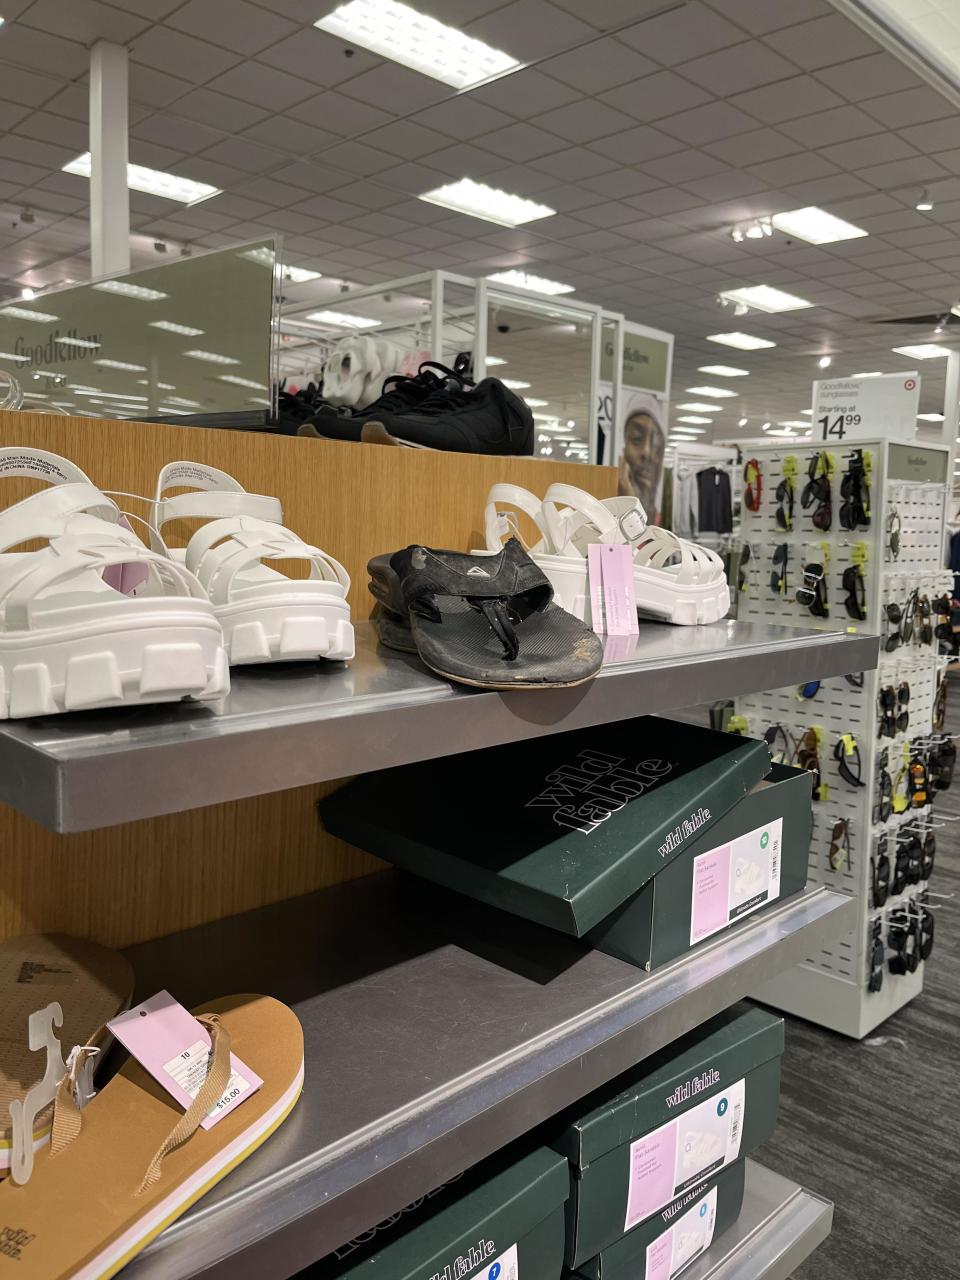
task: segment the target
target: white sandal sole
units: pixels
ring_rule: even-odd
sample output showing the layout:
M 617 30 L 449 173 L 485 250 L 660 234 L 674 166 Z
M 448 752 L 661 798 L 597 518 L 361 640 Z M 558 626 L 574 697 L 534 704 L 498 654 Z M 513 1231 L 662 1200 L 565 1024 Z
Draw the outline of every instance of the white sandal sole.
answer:
M 676 585 L 662 582 L 663 573 L 636 568 L 634 574 L 638 613 L 677 625 L 707 625 L 722 620 L 729 611 L 731 601 L 728 582 L 724 579 L 706 584 L 688 584 Z M 583 621 L 590 619 L 590 598 L 586 561 L 534 553 L 533 558 L 549 579 L 554 588 L 556 603 Z
M 215 611 L 222 628 L 229 662 L 232 666 L 286 661 L 325 660 L 349 661 L 355 656 L 355 638 L 348 604 L 344 601 L 282 602 L 270 606 L 252 603 L 231 605 Z
M 169 623 L 155 618 L 113 622 L 107 632 L 102 623 L 82 635 L 77 627 L 0 636 L 0 719 L 33 717 L 73 711 L 178 701 L 186 697 L 201 700 L 218 699 L 230 691 L 229 671 L 220 628 L 206 609 L 209 618 L 176 620 L 176 610 Z

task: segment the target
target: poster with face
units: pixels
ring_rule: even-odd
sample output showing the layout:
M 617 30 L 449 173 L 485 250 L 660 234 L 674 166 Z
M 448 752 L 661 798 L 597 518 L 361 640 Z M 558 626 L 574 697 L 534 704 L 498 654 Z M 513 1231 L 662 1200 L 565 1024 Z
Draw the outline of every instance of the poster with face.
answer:
M 665 406 L 661 397 L 650 391 L 642 391 L 622 386 L 622 452 L 619 463 L 618 494 L 638 497 L 651 523 L 658 523 L 663 489 L 664 457 L 666 445 Z

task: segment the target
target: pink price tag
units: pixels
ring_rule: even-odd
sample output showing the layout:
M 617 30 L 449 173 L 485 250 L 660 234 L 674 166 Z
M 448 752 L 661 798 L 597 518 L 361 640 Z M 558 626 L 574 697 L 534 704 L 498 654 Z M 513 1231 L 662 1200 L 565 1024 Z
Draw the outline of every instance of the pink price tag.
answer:
M 109 1030 L 169 1094 L 186 1110 L 205 1081 L 211 1043 L 208 1031 L 166 991 L 161 992 L 121 1014 L 107 1024 Z M 262 1086 L 263 1080 L 231 1053 L 231 1076 L 222 1096 L 201 1123 L 201 1127 L 209 1129 Z
M 588 565 L 592 626 L 595 633 L 615 636 L 639 635 L 633 568 L 632 548 L 623 544 L 589 544 L 588 549 Z

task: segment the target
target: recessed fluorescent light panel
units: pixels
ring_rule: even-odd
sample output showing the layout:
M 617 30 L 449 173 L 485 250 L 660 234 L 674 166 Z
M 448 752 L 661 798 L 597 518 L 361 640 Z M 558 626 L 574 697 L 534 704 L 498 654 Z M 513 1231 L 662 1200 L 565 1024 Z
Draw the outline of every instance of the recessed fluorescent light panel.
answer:
M 222 193 L 214 186 L 142 166 L 127 163 L 127 184 L 129 188 L 162 197 L 185 204 L 193 204 Z M 63 171 L 89 178 L 92 170 L 90 153 L 85 153 L 62 167 Z
M 112 293 L 140 301 L 158 301 L 168 297 L 168 293 L 133 284 L 123 280 L 107 280 L 92 285 L 94 290 Z
M 944 415 L 940 413 L 921 413 L 917 415 L 918 420 L 930 422 L 944 422 Z
M 55 338 L 57 345 L 70 346 L 87 349 L 99 349 L 101 344 L 96 341 L 67 336 Z
M 787 420 L 778 422 L 778 427 L 791 428 L 799 428 L 805 430 L 809 428 L 809 424 L 804 420 Z
M 498 366 L 502 366 L 508 363 L 505 359 L 495 356 L 487 356 L 485 360 L 485 364 L 490 367 Z
M 680 416 L 675 420 L 678 422 L 694 424 L 711 424 L 713 420 L 712 419 L 700 416 Z
M 739 393 L 729 389 L 709 386 L 705 385 L 685 388 L 687 392 L 698 395 L 709 396 L 717 398 L 729 398 L 738 396 Z
M 529 382 L 520 380 L 510 379 L 502 379 L 503 385 L 509 389 L 514 390 L 519 390 L 528 389 L 532 386 Z
M 60 317 L 52 314 L 11 305 L 0 309 L 0 314 L 17 319 L 45 323 L 56 322 Z
M 258 390 L 265 390 L 264 383 L 248 379 L 235 375 L 219 375 L 218 380 L 232 384 Z
M 678 405 L 677 408 L 684 410 L 696 412 L 719 412 L 723 407 L 718 404 L 712 404 L 704 402 L 686 402 Z
M 921 360 L 947 357 L 950 353 L 948 348 L 932 344 L 921 344 L 897 347 L 892 349 L 896 353 Z
M 92 362 L 99 366 L 124 371 L 146 372 L 147 367 L 139 364 L 131 363 L 104 358 L 98 358 Z
M 767 285 L 745 287 L 721 292 L 720 297 L 730 302 L 744 305 L 768 313 L 776 313 L 813 307 L 812 303 L 797 296 Z
M 735 332 L 719 333 L 712 335 L 707 335 L 707 340 L 716 343 L 743 350 L 756 350 L 775 347 L 776 343 L 750 334 L 734 331 Z
M 510 55 L 395 0 L 351 0 L 315 22 L 315 26 L 334 35 L 438 80 L 460 91 L 522 65 Z
M 522 224 L 554 215 L 556 211 L 550 207 L 467 178 L 450 183 L 422 194 L 419 199 L 503 226 L 512 228 Z
M 13 353 L 0 351 L 0 359 L 9 360 L 22 363 L 27 361 L 29 357 Z
M 870 372 L 862 372 L 851 375 L 854 378 L 866 378 L 884 376 L 881 371 L 872 371 Z
M 537 398 L 525 398 L 525 402 L 529 408 L 541 408 L 546 406 L 550 403 L 549 400 Z
M 866 237 L 868 232 L 825 211 L 814 206 L 810 206 L 787 212 L 773 215 L 772 220 L 773 225 L 777 230 L 814 245 L 827 244 L 850 239 Z
M 574 292 L 575 287 L 517 270 L 508 270 L 491 275 L 486 278 L 492 282 L 515 286 L 529 291 L 552 296 Z
M 183 352 L 183 356 L 211 363 L 227 365 L 235 365 L 241 362 L 237 359 L 217 353 L 194 349 Z
M 149 322 L 149 327 L 154 327 L 167 332 L 185 336 L 200 336 L 205 332 L 201 329 L 165 320 L 157 321 Z
M 381 321 L 331 310 L 323 310 L 309 313 L 305 318 L 309 321 L 314 321 L 322 324 L 349 329 L 363 329 L 376 327 L 380 325 Z
M 708 366 L 699 366 L 698 372 L 705 372 L 712 375 L 727 377 L 734 377 L 749 376 L 749 371 L 735 367 L 723 365 L 712 365 Z

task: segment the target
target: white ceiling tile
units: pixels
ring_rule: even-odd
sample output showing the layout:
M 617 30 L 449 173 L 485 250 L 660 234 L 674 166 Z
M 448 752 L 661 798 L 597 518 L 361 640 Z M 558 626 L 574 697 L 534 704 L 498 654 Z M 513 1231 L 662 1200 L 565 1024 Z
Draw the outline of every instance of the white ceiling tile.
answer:
M 752 115 L 762 124 L 777 124 L 819 111 L 842 105 L 844 100 L 831 89 L 809 76 L 798 76 L 777 84 L 734 95 L 729 101 L 740 109 Z
M 377 176 L 377 181 L 388 188 L 392 186 L 398 191 L 413 195 L 419 195 L 440 185 L 448 180 L 448 175 L 439 170 L 418 162 L 406 161 L 385 170 Z M 410 217 L 398 208 L 394 211 L 400 216 Z M 441 210 L 441 215 L 449 217 L 449 214 Z M 433 209 L 438 206 L 428 206 Z
M 276 166 L 281 157 L 272 149 L 241 137 L 223 139 L 205 150 L 201 158 L 214 160 L 251 173 L 259 173 Z
M 381 64 L 382 60 L 364 50 L 339 39 L 311 25 L 290 35 L 257 54 L 258 59 L 280 70 L 297 76 L 317 86 L 336 86 Z M 321 9 L 315 5 L 316 16 L 320 16 Z M 195 0 L 205 6 L 209 0 Z
M 699 86 L 719 96 L 742 92 L 767 84 L 781 81 L 795 74 L 795 66 L 759 41 L 747 41 L 690 61 L 685 61 L 676 69 L 684 76 Z
M 637 126 L 633 128 L 604 139 L 599 140 L 591 145 L 593 150 L 622 164 L 643 164 L 647 161 L 682 150 L 681 143 L 656 128 L 649 126 Z
M 657 70 L 656 64 L 638 51 L 613 38 L 594 41 L 584 47 L 577 48 L 539 64 L 541 71 L 585 93 L 593 94 L 635 81 Z
M 206 40 L 248 57 L 296 32 L 298 26 L 289 20 L 242 0 L 189 0 L 165 19 L 168 25 L 191 36 Z
M 213 44 L 155 24 L 131 42 L 130 60 L 162 73 L 175 67 L 177 77 L 200 85 L 241 62 L 239 56 Z
M 22 70 L 10 65 L 4 65 L 0 77 L 0 98 L 24 106 L 39 106 L 55 95 L 62 88 L 61 81 L 30 71 Z
M 673 72 L 664 70 L 600 95 L 602 101 L 640 120 L 651 121 L 710 102 L 710 95 Z
M 895 134 L 884 131 L 865 138 L 820 148 L 820 153 L 831 162 L 844 169 L 853 170 L 888 161 L 910 158 L 918 154 L 915 150 Z
M 843 173 L 838 173 L 833 175 L 792 184 L 784 187 L 784 193 L 792 197 L 791 204 L 800 206 L 829 204 L 871 190 L 867 183 L 855 175 Z
M 953 173 L 960 173 L 960 148 L 955 150 L 946 152 L 937 152 L 933 158 L 940 164 L 949 171 Z M 957 139 L 960 140 L 960 134 Z
M 767 35 L 766 42 L 804 70 L 813 70 L 877 52 L 878 45 L 856 25 L 838 12 Z
M 881 189 L 901 186 L 914 183 L 924 184 L 945 176 L 946 172 L 943 167 L 926 157 L 917 157 L 869 167 L 860 170 L 859 175 L 863 180 Z
M 287 110 L 285 115 L 342 136 L 347 136 L 362 133 L 389 123 L 393 117 L 380 109 L 333 91 L 328 91 L 297 104 Z
M 585 143 L 633 127 L 633 118 L 599 101 L 586 98 L 532 118 L 532 122 L 570 142 Z
M 724 102 L 714 102 L 670 117 L 660 122 L 658 127 L 663 131 L 680 139 L 690 145 L 696 146 L 754 130 L 757 124 L 753 117 Z
M 708 201 L 730 200 L 738 197 L 751 195 L 764 190 L 769 185 L 761 179 L 751 174 L 730 169 L 723 173 L 690 180 L 686 183 L 687 188 Z
M 931 88 L 921 87 L 866 100 L 861 104 L 864 110 L 888 127 L 896 129 L 912 125 L 956 116 L 956 108 Z
M 667 156 L 644 162 L 644 170 L 664 183 L 685 184 L 691 180 L 717 174 L 725 171 L 727 167 L 722 161 L 701 151 L 693 149 L 686 149 Z
M 88 201 L 66 196 L 37 186 L 32 188 L 22 188 L 19 193 L 18 202 L 32 209 L 63 214 L 79 214 L 86 210 Z
M 308 156 L 331 144 L 337 140 L 336 135 L 332 133 L 277 114 L 246 129 L 243 136 L 278 150 L 301 156 Z
M 132 61 L 129 66 L 129 91 L 132 100 L 156 108 L 166 107 L 192 90 L 194 86 L 189 81 Z
M 629 204 L 609 200 L 592 206 L 579 208 L 577 212 L 577 218 L 598 228 L 613 228 L 627 223 L 636 221 L 636 209 Z
M 225 136 L 223 132 L 195 122 L 163 114 L 154 114 L 137 123 L 131 130 L 131 136 L 171 148 L 184 153 L 196 152 L 223 140 Z M 88 150 L 89 140 L 79 149 Z
M 655 217 L 664 217 L 702 205 L 703 201 L 698 197 L 681 188 L 665 186 L 648 192 L 631 197 L 631 205 Z
M 773 129 L 755 129 L 750 132 L 742 133 L 730 138 L 707 144 L 705 150 L 725 163 L 734 166 L 744 166 L 782 157 L 796 152 L 803 148 L 783 133 Z
M 394 115 L 405 115 L 422 109 L 450 95 L 449 88 L 435 80 L 394 63 L 384 63 L 347 81 L 339 87 L 341 92 L 368 104 L 382 109 Z
M 470 94 L 461 95 L 417 113 L 413 118 L 414 122 L 427 128 L 463 140 L 469 140 L 478 136 L 504 127 L 513 122 L 510 116 L 480 101 Z
M 21 20 L 28 26 L 88 45 L 101 38 L 120 43 L 127 43 L 148 25 L 147 16 L 125 13 L 112 5 L 101 4 L 95 0 L 34 0 Z M 14 16 L 9 11 L 9 6 L 5 3 L 4 12 L 8 21 Z
M 270 218 L 271 225 L 281 232 L 286 233 L 304 233 L 312 229 L 315 225 L 315 220 L 306 215 L 296 213 L 287 209 L 275 209 L 271 211 Z
M 483 136 L 482 141 L 483 147 L 497 155 L 515 162 L 526 162 L 563 148 L 563 140 L 554 133 L 550 133 L 531 124 L 518 122 Z
M 894 231 L 900 231 L 909 229 L 916 230 L 927 225 L 926 220 L 923 215 L 912 210 L 900 210 L 861 219 L 859 224 L 872 235 L 879 235 Z
M 525 68 L 470 92 L 470 97 L 519 118 L 542 112 L 574 100 L 581 96 L 578 91 L 543 74 L 534 68 Z
M 885 193 L 876 192 L 846 200 L 839 204 L 835 210 L 838 215 L 850 219 L 866 218 L 875 215 L 902 210 L 902 204 L 893 197 Z
M 860 101 L 905 89 L 920 87 L 922 81 L 897 58 L 888 52 L 879 52 L 855 59 L 840 66 L 831 67 L 828 72 L 817 72 L 817 79 L 839 92 L 850 101 Z
M 175 115 L 207 125 L 226 133 L 234 133 L 245 129 L 264 119 L 268 113 L 263 109 L 205 88 L 196 88 L 176 100 Z
M 664 66 L 671 66 L 743 41 L 742 31 L 702 4 L 694 2 L 683 5 L 643 21 L 617 34 L 619 38 Z
M 353 141 L 346 141 L 324 151 L 317 163 L 330 164 L 351 174 L 367 177 L 373 174 L 379 174 L 392 165 L 396 157 L 372 147 Z
M 568 12 L 564 12 L 543 0 L 517 0 L 468 24 L 467 34 L 484 40 L 521 61 L 529 62 L 578 44 L 595 34 L 595 30 Z
M 211 89 L 238 98 L 242 101 L 274 111 L 283 111 L 311 97 L 314 87 L 306 81 L 256 62 L 246 62 L 229 70 L 208 83 Z
M 540 198 L 540 194 L 548 188 L 555 188 L 555 179 L 549 174 L 538 171 L 526 164 L 501 164 L 500 166 L 485 175 L 485 181 L 494 186 L 504 190 L 531 197 Z M 549 199 L 542 201 L 556 208 Z
M 956 114 L 947 118 L 901 129 L 900 137 L 922 152 L 929 154 L 955 149 L 960 141 L 960 121 Z
M 325 193 L 351 180 L 352 175 L 348 175 L 329 166 L 301 160 L 274 171 L 270 178 L 301 189 L 306 192 Z M 249 190 L 249 183 L 245 180 L 244 184 Z
M 656 189 L 662 185 L 659 179 L 640 171 L 627 168 L 618 168 L 602 174 L 591 177 L 589 183 L 590 189 L 600 195 L 614 200 L 640 194 Z
M 476 179 L 486 179 L 487 175 L 503 167 L 503 158 L 499 156 L 468 143 L 461 143 L 448 146 L 423 157 L 423 161 L 432 169 L 444 175 L 443 180 L 457 179 L 467 174 Z
M 295 206 L 296 210 L 314 217 L 317 221 L 341 224 L 349 224 L 354 217 L 363 216 L 367 211 L 330 196 L 317 195 L 300 202 Z
M 176 173 L 196 180 L 210 183 L 224 190 L 229 190 L 239 185 L 248 178 L 248 174 L 232 166 L 202 156 L 200 157 L 187 157 L 177 162 L 175 168 Z
M 579 147 L 575 147 L 542 157 L 532 162 L 534 168 L 552 175 L 558 179 L 580 182 L 606 172 L 616 166 L 614 161 L 592 150 Z
M 449 137 L 409 120 L 398 120 L 365 134 L 363 140 L 365 144 L 391 154 L 397 159 L 416 159 L 429 153 L 449 146 L 450 141 Z
M 179 150 L 131 137 L 129 143 L 129 158 L 131 162 L 159 169 L 171 168 L 187 162 L 184 153 Z M 230 170 L 230 177 L 235 178 L 238 173 L 234 170 Z
M 89 148 L 89 133 L 85 121 L 69 120 L 45 111 L 38 111 L 24 114 L 23 109 L 16 109 L 7 116 L 5 112 L 6 104 L 0 103 L 0 121 L 7 121 L 1 126 L 7 131 L 13 131 L 27 137 L 68 147 L 77 155 Z
M 827 0 L 708 0 L 710 7 L 725 17 L 743 27 L 753 35 L 760 35 L 831 13 L 831 8 Z
M 72 40 L 63 39 L 56 35 L 37 30 L 17 22 L 4 27 L 2 39 L 2 56 L 5 62 L 18 69 L 50 71 L 63 78 L 75 78 L 86 73 L 89 63 L 89 54 L 84 45 Z
M 825 147 L 832 143 L 839 143 L 881 132 L 875 120 L 856 107 L 848 105 L 804 117 L 792 122 L 785 122 L 781 127 L 783 132 L 809 148 Z
M 819 155 L 812 152 L 806 152 L 793 156 L 766 162 L 750 167 L 748 171 L 774 186 L 818 178 L 837 172 L 836 167 Z

